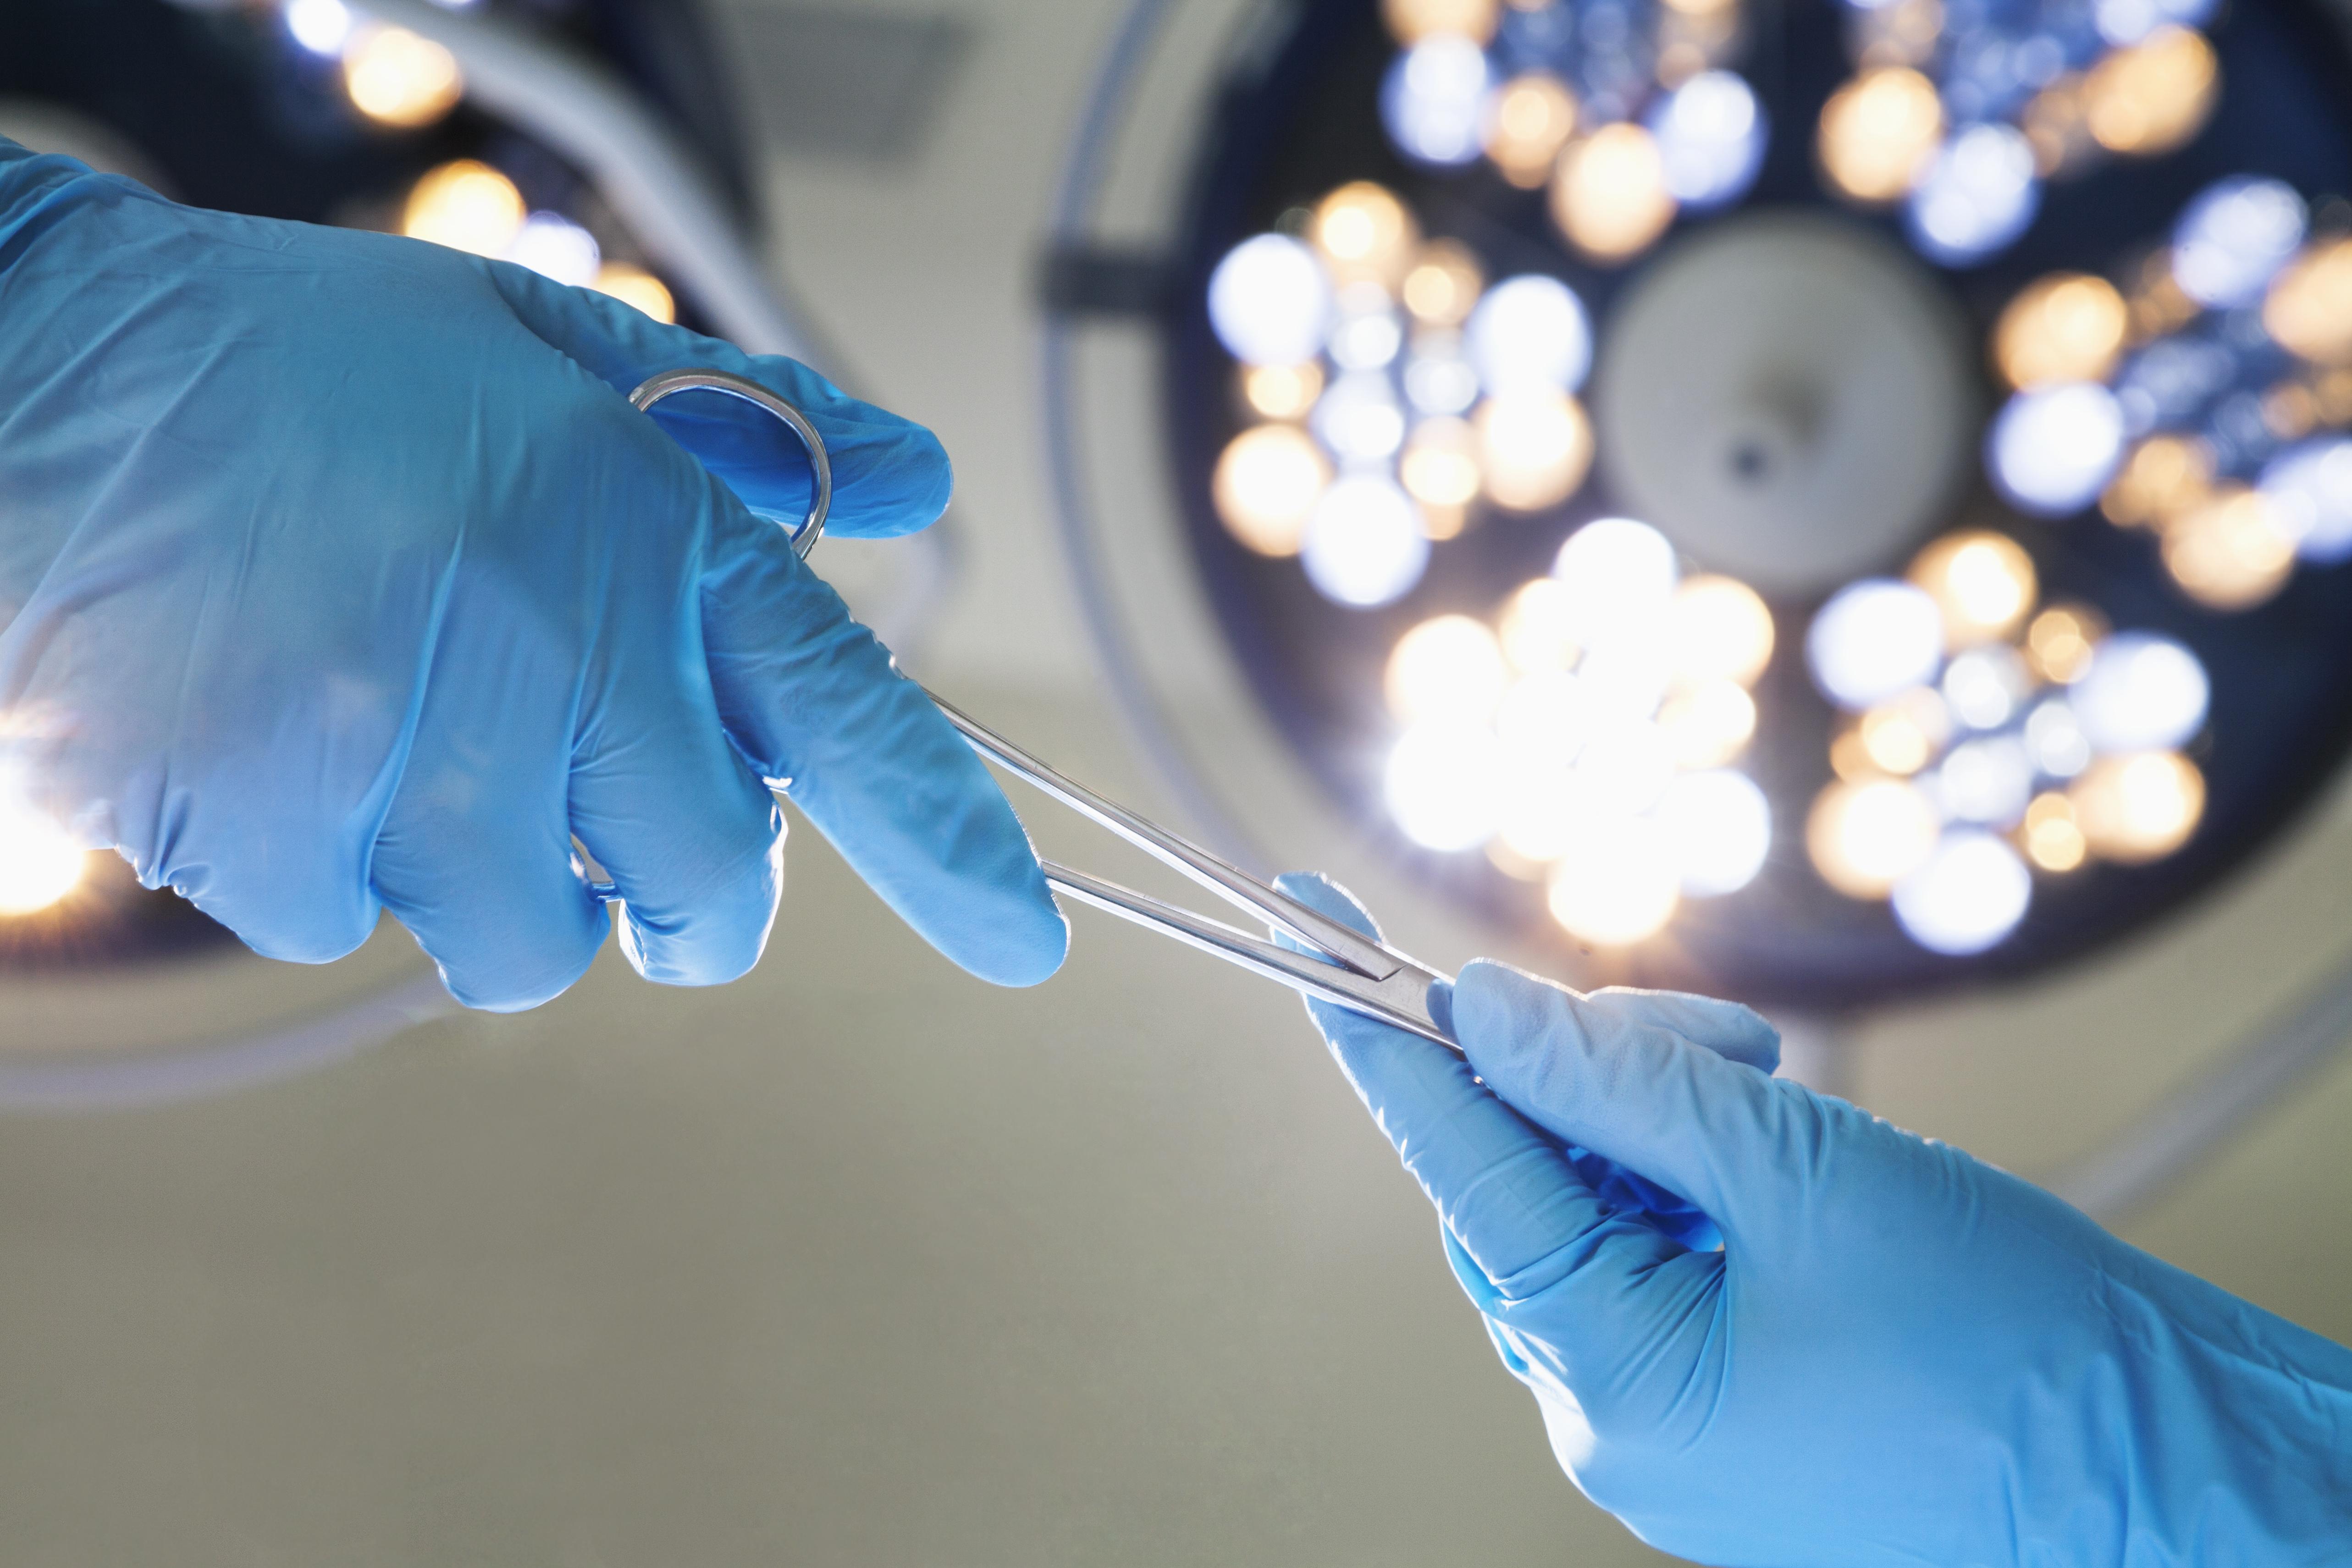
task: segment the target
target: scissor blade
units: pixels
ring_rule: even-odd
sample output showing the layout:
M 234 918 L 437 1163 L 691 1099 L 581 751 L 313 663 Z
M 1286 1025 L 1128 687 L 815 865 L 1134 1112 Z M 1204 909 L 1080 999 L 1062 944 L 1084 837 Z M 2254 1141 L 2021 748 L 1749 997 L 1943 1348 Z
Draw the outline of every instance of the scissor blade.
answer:
M 1213 954 L 1286 986 L 1458 1050 L 1455 1043 L 1438 1025 L 1428 1008 L 1429 985 L 1444 977 L 1402 960 L 1389 976 L 1374 980 L 1091 875 L 1047 861 L 1041 863 L 1050 888 L 1056 891 Z
M 1280 929 L 1370 980 L 1386 980 L 1410 963 L 1386 947 L 1070 779 L 935 696 L 931 700 L 982 756 L 1011 771 L 1254 917 Z

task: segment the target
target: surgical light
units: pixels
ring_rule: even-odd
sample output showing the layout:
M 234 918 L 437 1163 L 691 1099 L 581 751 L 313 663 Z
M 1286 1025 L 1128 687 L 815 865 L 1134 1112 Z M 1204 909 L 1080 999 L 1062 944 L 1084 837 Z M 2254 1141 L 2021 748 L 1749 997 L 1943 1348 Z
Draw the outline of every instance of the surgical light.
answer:
M 2038 386 L 2013 395 L 1995 418 L 1988 438 L 1987 465 L 1995 484 L 2020 509 L 2042 516 L 2063 516 L 2080 510 L 2097 499 L 2121 461 L 2125 430 L 2122 408 L 2112 391 L 2095 383 L 2075 382 Z
M 2102 59 L 2084 78 L 2082 92 L 2085 130 L 2101 147 L 2116 153 L 2149 156 L 2169 152 L 2186 142 L 2206 123 L 2218 96 L 2218 66 L 2212 48 L 2200 34 L 2181 26 L 2165 26 Z
M 2032 900 L 2032 875 L 2013 848 L 2000 837 L 1981 831 L 1956 830 L 1944 837 L 1923 864 L 1902 879 L 1892 892 L 1895 915 L 1907 934 L 1932 952 L 1958 955 L 1982 952 L 2000 942 L 2023 919 Z
M 2006 828 L 2021 822 L 2033 789 L 2034 769 L 2023 743 L 2014 736 L 2004 735 L 1970 740 L 1952 748 L 1931 777 L 1934 792 L 1942 815 L 1948 820 Z
M 1394 142 L 1409 157 L 1437 167 L 1456 166 L 1475 161 L 1484 150 L 1484 121 L 1490 79 L 1485 52 L 1475 41 L 1455 33 L 1434 33 L 1412 45 L 1391 65 L 1381 93 L 1382 119 Z
M 1925 168 L 1909 197 L 1907 222 L 1914 243 L 1924 254 L 1948 266 L 1970 266 L 2008 247 L 2028 228 L 2040 206 L 2040 184 L 2035 176 L 2033 151 L 2021 132 L 2003 122 L 1972 124 L 1940 151 Z
M 2034 616 L 2027 627 L 2023 650 L 2033 673 L 2045 681 L 2068 686 L 2082 679 L 2091 667 L 2098 643 L 2109 634 L 2105 618 L 2087 606 L 2071 604 L 2051 606 Z
M 2091 852 L 2123 864 L 2144 864 L 2168 855 L 2184 844 L 2202 816 L 2206 795 L 2202 773 L 2184 757 L 2171 752 L 2148 752 L 2100 759 L 2068 791 L 2074 814 Z
M 1700 72 L 1685 81 L 1654 106 L 1648 121 L 1661 157 L 1664 188 L 1682 206 L 1706 211 L 1737 200 L 1749 189 L 1760 166 L 1767 139 L 1761 110 L 1748 84 L 1736 73 L 1717 69 Z
M 2029 713 L 2021 732 L 2029 759 L 2037 773 L 2056 780 L 2071 779 L 2083 772 L 2092 761 L 2092 747 L 2072 702 L 2055 698 L 2042 701 Z
M 430 125 L 445 117 L 463 97 L 464 84 L 456 58 L 444 46 L 401 27 L 368 26 L 355 30 L 343 51 L 344 87 L 352 105 L 368 118 L 393 129 L 412 130 Z
M 2341 365 L 2352 362 L 2352 239 L 2337 238 L 2314 247 L 2283 270 L 2271 285 L 2263 308 L 2263 327 L 2284 349 L 2316 364 Z
M 591 286 L 598 291 L 625 302 L 657 322 L 671 323 L 677 320 L 677 303 L 671 290 L 659 278 L 642 268 L 625 263 L 606 261 L 599 268 Z
M 1327 351 L 1335 364 L 1344 371 L 1380 370 L 1393 362 L 1403 344 L 1403 332 L 1384 290 L 1376 284 L 1360 281 L 1340 292 L 1338 319 L 1329 333 Z
M 1830 700 L 1848 709 L 1866 709 L 1910 689 L 1932 683 L 1941 666 L 1946 638 L 1941 616 L 1931 595 L 1913 584 L 1879 578 L 1851 584 L 1832 597 L 1815 617 L 1807 634 L 1806 653 L 1814 681 Z
M 1416 507 L 1405 491 L 1383 474 L 1348 474 L 1326 489 L 1310 513 L 1301 552 L 1305 571 L 1316 588 L 1339 604 L 1358 607 L 1373 607 L 1400 598 L 1419 581 L 1428 561 L 1430 546 Z
M 1575 626 L 1575 595 L 1558 579 L 1547 577 L 1526 582 L 1509 599 L 1499 620 L 1499 642 L 1514 668 L 1528 672 L 1564 670 L 1573 663 L 1580 650 Z
M 1341 285 L 1364 279 L 1392 288 L 1409 269 L 1420 240 L 1419 225 L 1397 196 L 1376 183 L 1358 180 L 1335 189 L 1318 205 L 1308 223 L 1309 237 Z
M 1323 267 L 1307 245 L 1284 235 L 1263 234 L 1244 241 L 1225 256 L 1212 276 L 1208 292 L 1208 316 L 1220 342 L 1234 357 L 1251 365 L 1292 365 L 1315 360 L 1322 349 L 1327 318 L 1331 308 L 1331 290 Z
M 1671 920 L 1679 902 L 1681 876 L 1679 859 L 1664 828 L 1642 817 L 1601 818 L 1587 823 L 1555 863 L 1548 886 L 1548 903 L 1554 919 L 1574 937 L 1601 946 L 1626 946 L 1654 934 Z
M 1316 436 L 1344 463 L 1369 463 L 1391 457 L 1401 449 L 1406 431 L 1406 416 L 1397 399 L 1391 379 L 1379 371 L 1349 373 L 1336 379 L 1315 405 L 1309 422 Z
M 2329 565 L 2352 556 L 2352 438 L 2336 436 L 2307 441 L 2280 452 L 2263 468 L 2259 486 L 2279 523 L 2295 539 L 2298 552 L 2305 560 Z
M 1723 896 L 1748 886 L 1763 868 L 1771 843 L 1771 813 L 1768 798 L 1753 780 L 1737 772 L 1717 770 L 1684 774 L 1670 783 L 1654 813 L 1656 823 L 1676 852 L 1682 890 L 1696 897 Z
M 1919 686 L 1863 713 L 1853 732 L 1867 766 L 1854 771 L 1866 778 L 1870 769 L 1899 778 L 1919 773 L 1949 742 L 1953 728 L 1950 712 L 1937 690 Z
M 2285 183 L 2271 178 L 2241 176 L 2216 182 L 2186 207 L 2174 226 L 2170 270 L 2179 288 L 2192 300 L 2208 307 L 2231 307 L 2257 301 L 2302 244 L 2307 220 L 2304 200 Z
M 1256 414 L 1270 419 L 1293 420 L 1304 417 L 1312 408 L 1324 388 L 1324 377 L 1319 364 L 1310 362 L 1305 363 L 1249 366 L 1243 376 L 1244 397 Z
M 343 0 L 289 0 L 283 13 L 288 32 L 299 46 L 312 54 L 333 58 L 341 53 L 354 26 L 353 17 Z
M 81 883 L 89 856 L 53 819 L 20 803 L 0 803 L 0 917 L 23 917 L 51 907 L 66 898 Z
M 1717 768 L 1735 759 L 1754 736 L 1758 716 L 1754 700 L 1743 687 L 1725 679 L 1696 685 L 1669 698 L 1659 712 L 1657 723 L 1667 739 L 1677 765 L 1689 770 Z
M 1998 730 L 2009 723 L 2032 689 L 2032 677 L 2021 656 L 2003 644 L 1970 647 L 1953 657 L 1944 672 L 1939 687 L 1949 714 L 1964 727 L 1978 731 Z
M 1887 205 L 1905 195 L 1936 153 L 1942 139 L 1945 113 L 1934 84 L 1916 70 L 1898 66 L 1867 71 L 1832 94 L 1821 112 L 1817 149 L 1823 170 L 1843 195 L 1867 205 Z
M 1391 713 L 1406 724 L 1451 717 L 1467 721 L 1484 721 L 1501 702 L 1509 678 L 1501 648 L 1493 631 L 1477 618 L 1457 614 L 1438 616 L 1419 624 L 1400 638 L 1389 658 L 1384 690 Z
M 1993 355 L 2003 377 L 2012 387 L 2021 389 L 2057 382 L 2096 382 L 2105 379 L 2123 346 L 2129 322 L 2127 307 L 2119 291 L 2105 279 L 2080 273 L 2056 273 L 2041 278 L 2022 290 L 2005 308 L 1994 331 Z
M 1418 846 L 1443 852 L 1463 851 L 1482 845 L 1494 832 L 1498 806 L 1499 757 L 1491 731 L 1481 725 L 1438 721 L 1410 728 L 1392 747 L 1384 771 L 1384 791 L 1391 815 L 1403 833 Z
M 1580 527 L 1563 542 L 1553 561 L 1552 574 L 1563 586 L 1569 634 L 1580 645 L 1590 649 L 1619 637 L 1655 626 L 1670 605 L 1680 577 L 1673 545 L 1654 527 L 1630 519 L 1604 518 Z
M 1495 710 L 1495 731 L 1509 766 L 1547 779 L 1560 774 L 1573 763 L 1591 731 L 1595 716 L 1580 679 L 1559 669 L 1544 668 L 1513 679 Z
M 1457 520 L 1482 491 L 1483 478 L 1477 452 L 1477 437 L 1469 424 L 1455 417 L 1442 417 L 1425 420 L 1415 427 L 1399 465 L 1402 484 L 1427 511 L 1436 509 Z M 1458 525 L 1445 531 L 1445 537 L 1460 531 Z
M 1465 344 L 1470 360 L 1489 393 L 1498 395 L 1549 391 L 1574 392 L 1582 384 L 1591 363 L 1591 331 L 1583 304 L 1567 285 L 1549 276 L 1528 274 L 1507 279 L 1486 291 L 1468 318 Z
M 1400 287 L 1402 303 L 1414 319 L 1424 325 L 1444 328 L 1458 327 L 1468 316 L 1484 289 L 1484 270 L 1475 254 L 1458 241 L 1436 239 L 1423 247 Z
M 1622 121 L 1607 125 L 1564 149 L 1554 174 L 1550 195 L 1552 214 L 1562 233 L 1578 250 L 1604 264 L 1624 260 L 1648 247 L 1675 218 L 1678 205 L 1667 186 L 1665 164 L 1655 138 L 1646 128 Z
M 1817 796 L 1807 823 L 1807 849 L 1818 871 L 1832 887 L 1851 897 L 1867 900 L 1885 899 L 1900 880 L 1924 864 L 1936 848 L 1941 824 L 1927 796 L 1907 781 L 1878 779 L 1859 782 L 1841 781 L 1831 784 Z
M 1517 511 L 1538 511 L 1559 504 L 1576 491 L 1590 470 L 1594 444 L 1588 417 L 1576 399 L 1556 389 L 1536 388 L 1491 397 L 1480 405 L 1473 420 L 1485 492 L 1498 506 Z
M 2271 598 L 2284 586 L 2296 561 L 2297 541 L 2272 498 L 2262 490 L 2234 484 L 2217 488 L 2210 498 L 2173 521 L 2161 540 L 2162 562 L 2174 579 L 2191 598 L 2211 608 L 2232 611 L 2249 608 Z
M 602 259 L 599 243 L 586 228 L 559 215 L 544 211 L 530 213 L 507 247 L 503 258 L 568 286 L 593 287 L 601 270 Z
M 1314 441 L 1292 425 L 1267 425 L 1247 429 L 1230 442 L 1219 460 L 1213 483 L 1214 502 L 1221 519 L 1234 537 L 1258 554 L 1277 557 L 1297 554 L 1305 542 L 1309 520 L 1332 479 L 1330 465 Z
M 1545 70 L 1520 75 L 1504 85 L 1491 99 L 1486 113 L 1486 151 L 1507 182 L 1524 189 L 1540 189 L 1549 179 L 1559 154 L 1576 131 L 1578 107 L 1573 94 L 1557 77 Z
M 2049 792 L 2036 796 L 2027 808 L 2021 840 L 2028 858 L 2038 868 L 2062 874 L 2080 868 L 2088 858 L 2088 842 L 2075 818 L 2072 801 L 2063 793 Z
M 1956 648 L 2008 637 L 2021 625 L 2035 603 L 2038 592 L 2036 571 L 2026 551 L 2005 534 L 1978 529 L 1946 535 L 1921 552 L 1909 569 L 1909 579 L 1932 597 L 1941 616 L 1948 645 Z
M 1599 811 L 1630 816 L 1643 813 L 1658 801 L 1676 773 L 1676 760 L 1672 742 L 1656 722 L 1622 711 L 1602 716 L 1591 729 L 1574 763 L 1574 781 L 1580 794 Z
M 2124 632 L 2110 637 L 2099 646 L 2087 672 L 2073 689 L 2072 704 L 2090 742 L 2103 752 L 2133 752 L 2168 749 L 2185 745 L 2203 727 L 2210 700 L 2210 684 L 2202 663 L 2184 646 L 2171 637 L 2143 632 Z
M 521 230 L 526 216 L 525 204 L 514 183 L 499 171 L 479 161 L 466 159 L 441 164 L 416 180 L 404 205 L 402 226 L 404 235 L 483 256 L 502 255 Z
M 1747 584 L 1730 577 L 1710 574 L 1692 577 L 1679 583 L 1668 610 L 1668 634 L 1674 654 L 1675 680 L 1688 686 L 1726 680 L 1743 687 L 1752 685 L 1768 665 L 1776 641 L 1772 614 L 1761 597 Z

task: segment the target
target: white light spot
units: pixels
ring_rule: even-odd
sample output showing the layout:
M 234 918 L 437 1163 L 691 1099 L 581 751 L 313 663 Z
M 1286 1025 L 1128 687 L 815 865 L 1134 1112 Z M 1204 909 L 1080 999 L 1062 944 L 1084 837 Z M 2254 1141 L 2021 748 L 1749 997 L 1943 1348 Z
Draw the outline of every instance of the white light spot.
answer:
M 1967 955 L 1991 948 L 2014 930 L 2028 910 L 2032 896 L 2032 876 L 2020 856 L 2001 838 L 1978 830 L 1957 830 L 1946 834 L 1926 863 L 1896 884 L 1893 898 L 1895 917 L 1907 934 L 1923 947 L 1944 954 Z
M 596 281 L 603 259 L 598 243 L 587 229 L 557 214 L 543 211 L 531 213 L 509 246 L 504 258 L 557 281 L 575 287 L 589 287 Z
M 1741 77 L 1726 70 L 1707 70 L 1692 77 L 1659 101 L 1648 120 L 1663 162 L 1666 190 L 1681 203 L 1699 210 L 1725 205 L 1745 195 L 1759 169 L 1766 140 L 1764 121 L 1752 90 Z
M 2095 651 L 2089 671 L 2071 692 L 2085 734 L 2094 748 L 2105 752 L 2165 750 L 2186 744 L 2204 724 L 2210 699 L 2210 682 L 2200 661 L 2183 644 L 2156 634 L 2126 632 L 2106 638 Z
M 1944 638 L 1940 615 L 1931 595 L 1908 583 L 1876 579 L 1852 584 L 1832 597 L 1814 618 L 1807 637 L 1808 662 L 1819 689 L 1835 702 L 1851 709 L 1866 709 L 1917 686 L 1933 684 L 1941 662 Z
M 1770 807 L 1761 789 L 1748 776 L 1733 771 L 1714 771 L 1679 776 L 1668 786 L 1653 815 L 1678 858 L 1682 891 L 1696 897 L 1720 896 L 1745 887 L 1761 870 L 1771 842 Z
M 1590 370 L 1592 345 L 1590 322 L 1580 300 L 1566 285 L 1549 276 L 1529 274 L 1512 278 L 1495 286 L 1481 300 L 1468 321 L 1466 341 L 1469 356 L 1490 394 L 1532 391 L 1575 391 Z
M 2317 563 L 2333 563 L 2352 556 L 2352 438 L 2333 437 L 2305 442 L 2275 456 L 2261 473 L 2260 489 L 2273 501 L 2279 521 L 2296 537 L 2300 555 Z
M 317 56 L 331 58 L 340 54 L 353 28 L 353 18 L 342 0 L 289 0 L 284 8 L 284 19 L 289 34 L 299 47 Z
M 1308 420 L 1317 436 L 1343 461 L 1375 462 L 1394 455 L 1403 444 L 1407 421 L 1389 377 L 1378 371 L 1351 373 L 1337 378 L 1318 400 Z
M 1937 800 L 1947 819 L 2006 827 L 2021 820 L 2032 793 L 2033 769 L 2022 742 L 2013 737 L 2000 736 L 1970 741 L 1952 749 L 1933 777 Z
M 1664 830 L 1645 818 L 1601 816 L 1587 820 L 1554 865 L 1549 887 L 1549 906 L 1556 921 L 1573 936 L 1601 945 L 1627 945 L 1654 933 L 1671 919 L 1679 900 L 1680 866 Z
M 1941 687 L 1949 712 L 1968 728 L 1982 731 L 1995 730 L 2008 723 L 2032 686 L 2032 677 L 2021 657 L 2012 648 L 2000 643 L 1974 647 L 1954 657 L 1945 672 Z
M 1994 482 L 2011 500 L 2027 511 L 2053 518 L 2078 510 L 2094 501 L 2113 477 L 2122 457 L 2125 436 L 2124 413 L 2114 394 L 2105 386 L 2090 383 L 2059 383 L 2037 386 L 2012 395 L 1996 418 L 1988 439 L 1987 464 Z
M 1283 365 L 1304 363 L 1316 358 L 1321 351 L 1331 306 L 1331 287 L 1318 257 L 1305 243 L 1286 236 L 1265 233 L 1241 243 L 1226 255 L 1213 274 L 1208 291 L 1208 311 L 1217 337 L 1230 353 L 1247 363 Z
M 1402 53 L 1389 68 L 1381 91 L 1381 118 L 1394 143 L 1409 159 L 1443 167 L 1462 165 L 1475 160 L 1483 149 L 1482 124 L 1490 76 L 1484 50 L 1472 39 L 1451 32 L 1430 35 Z
M 2228 307 L 2253 302 L 2302 244 L 2308 216 L 2302 198 L 2290 185 L 2274 179 L 2240 176 L 2215 182 L 2187 206 L 2175 225 L 2171 266 L 2176 282 L 2193 300 L 2209 306 Z
M 1663 647 L 1666 641 L 1667 616 L 1680 574 L 1673 545 L 1655 529 L 1630 519 L 1606 518 L 1584 525 L 1564 542 L 1555 557 L 1551 574 L 1565 589 L 1560 602 L 1565 632 L 1576 643 L 1591 650 L 1609 641 L 1644 632 Z M 1671 649 L 1665 655 L 1671 671 Z
M 1409 838 L 1426 848 L 1456 852 L 1481 845 L 1495 830 L 1499 800 L 1500 758 L 1492 734 L 1484 726 L 1434 721 L 1408 730 L 1391 750 L 1384 773 L 1384 795 L 1391 815 Z
M 1340 478 L 1325 491 L 1309 520 L 1302 553 L 1304 568 L 1312 584 L 1327 596 L 1348 606 L 1367 607 L 1389 603 L 1405 594 L 1420 580 L 1430 552 L 1415 505 L 1401 488 L 1384 476 L 1358 474 Z
M 2013 243 L 2030 226 L 2038 210 L 2040 193 L 2032 145 L 2021 132 L 2005 123 L 1979 123 L 1959 133 L 1933 160 L 1908 198 L 1908 227 L 1915 244 L 1927 257 L 1948 266 L 1965 266 L 1985 259 Z

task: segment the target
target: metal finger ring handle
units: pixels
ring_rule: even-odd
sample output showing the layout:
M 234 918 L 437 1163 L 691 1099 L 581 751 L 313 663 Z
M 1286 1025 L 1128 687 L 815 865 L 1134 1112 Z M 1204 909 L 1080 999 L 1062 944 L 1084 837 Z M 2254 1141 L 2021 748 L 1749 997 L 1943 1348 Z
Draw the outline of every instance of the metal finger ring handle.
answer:
M 833 483 L 826 445 L 813 425 L 797 407 L 765 386 L 745 377 L 712 368 L 689 368 L 659 373 L 646 379 L 628 395 L 632 405 L 642 411 L 675 394 L 693 390 L 710 390 L 757 405 L 790 427 L 803 444 L 812 460 L 815 492 L 805 520 L 788 534 L 795 553 L 804 561 L 822 536 L 832 497 Z

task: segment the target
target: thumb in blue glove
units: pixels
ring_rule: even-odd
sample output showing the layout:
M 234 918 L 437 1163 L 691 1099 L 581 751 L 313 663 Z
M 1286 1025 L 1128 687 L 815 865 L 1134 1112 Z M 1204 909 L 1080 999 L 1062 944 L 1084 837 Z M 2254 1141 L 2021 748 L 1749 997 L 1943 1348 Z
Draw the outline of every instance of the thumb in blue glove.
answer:
M 1584 1491 L 1654 1546 L 1727 1565 L 2321 1563 L 2352 1556 L 2352 1354 L 2125 1245 L 2045 1192 L 1769 1073 L 1769 1026 L 1746 1010 L 1700 998 L 1615 991 L 1582 995 L 1483 961 L 1463 970 L 1448 1002 L 1464 1057 L 1324 1004 L 1309 1005 L 1315 1022 L 1441 1215 L 1448 1257 L 1511 1372 L 1535 1392 L 1559 1461 Z M 1720 1249 L 1696 1244 L 1686 1227 L 1611 1198 L 1579 1151 L 1690 1200 L 1720 1231 Z M 1289 890 L 1343 918 L 1362 914 L 1336 889 L 1301 879 Z

